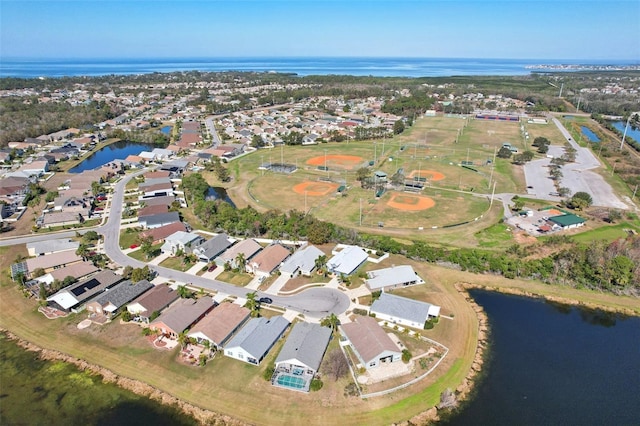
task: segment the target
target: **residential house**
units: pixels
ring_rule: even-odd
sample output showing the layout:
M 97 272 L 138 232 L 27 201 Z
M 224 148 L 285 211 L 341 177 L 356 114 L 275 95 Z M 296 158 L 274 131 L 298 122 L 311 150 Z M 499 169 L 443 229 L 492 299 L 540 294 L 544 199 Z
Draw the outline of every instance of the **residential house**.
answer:
M 100 270 L 93 263 L 84 261 L 83 262 L 75 263 L 74 264 L 57 269 L 55 269 L 35 279 L 47 285 L 51 285 L 55 280 L 62 282 L 68 277 L 72 277 L 77 280 L 84 278 Z
M 264 276 L 268 276 L 278 268 L 282 262 L 290 256 L 289 250 L 280 244 L 272 244 L 264 249 L 254 257 L 247 263 L 247 270 L 255 275 Z
M 49 162 L 41 160 L 39 161 L 34 161 L 30 163 L 23 164 L 17 171 L 24 172 L 31 176 L 36 176 L 40 177 L 45 173 L 49 171 Z
M 146 206 L 139 209 L 138 209 L 137 213 L 138 217 L 151 216 L 156 214 L 167 213 L 168 211 L 168 205 L 158 204 L 156 205 L 150 206 Z
M 350 275 L 368 259 L 368 254 L 361 248 L 357 246 L 346 246 L 341 250 L 332 252 L 334 255 L 327 263 L 328 270 L 332 273 L 340 275 Z
M 198 299 L 181 299 L 160 315 L 157 319 L 150 323 L 150 329 L 157 330 L 163 334 L 173 338 L 177 338 L 179 334 L 183 332 L 205 316 L 205 314 L 215 307 L 212 297 L 206 296 Z
M 161 253 L 175 255 L 180 251 L 183 253 L 188 254 L 192 253 L 193 249 L 203 243 L 206 240 L 198 234 L 180 231 L 178 231 L 165 238 L 165 240 L 161 248 Z
M 233 243 L 229 238 L 227 234 L 223 233 L 203 242 L 193 249 L 193 253 L 197 256 L 200 261 L 206 262 L 210 262 L 219 255 L 229 248 Z
M 280 268 L 280 272 L 284 274 L 288 274 L 292 277 L 298 274 L 301 274 L 307 276 L 311 276 L 311 274 L 316 267 L 316 261 L 319 257 L 324 255 L 324 252 L 312 245 L 307 245 L 307 246 L 296 251 L 284 262 Z
M 4 201 L 8 204 L 21 203 L 25 196 L 29 190 L 30 179 L 27 177 L 22 177 L 15 176 L 11 177 L 6 177 L 0 180 L 0 200 Z
M 128 280 L 119 283 L 111 288 L 106 290 L 91 301 L 86 304 L 87 311 L 100 315 L 112 317 L 127 303 L 154 287 L 149 281 L 144 280 L 134 283 Z
M 51 254 L 27 259 L 23 262 L 26 263 L 27 277 L 30 277 L 33 272 L 38 269 L 42 269 L 45 273 L 77 263 L 82 262 L 83 259 L 74 252 L 76 251 L 65 251 L 63 252 L 58 252 Z
M 43 241 L 31 242 L 26 244 L 29 256 L 39 256 L 56 253 L 58 252 L 72 250 L 75 252 L 79 246 L 79 242 L 66 238 L 60 239 L 52 239 Z
M 362 365 L 367 369 L 378 367 L 382 364 L 400 361 L 402 355 L 401 351 L 374 318 L 366 316 L 357 316 L 354 322 L 341 324 L 342 333 L 347 339 L 347 344 L 351 345 L 354 352 Z
M 192 328 L 188 334 L 189 337 L 197 339 L 199 343 L 209 341 L 212 347 L 219 349 L 223 347 L 231 337 L 231 336 L 237 332 L 250 316 L 250 310 L 235 303 L 222 303 L 215 308 Z
M 156 244 L 162 242 L 169 236 L 175 233 L 180 231 L 187 232 L 186 226 L 181 222 L 175 222 L 168 225 L 162 226 L 144 231 L 140 233 L 140 238 L 145 238 L 150 236 L 152 239 L 152 244 Z
M 233 269 L 234 268 L 238 267 L 237 262 L 238 255 L 241 254 L 245 260 L 247 262 L 253 258 L 256 254 L 262 250 L 262 246 L 253 239 L 249 238 L 241 241 L 229 248 L 216 259 L 216 263 L 221 266 L 229 263 Z
M 143 177 L 146 179 L 170 178 L 170 172 L 166 171 L 158 170 L 153 170 L 155 171 L 151 171 L 144 173 Z
M 77 312 L 81 310 L 81 305 L 85 302 L 106 289 L 111 287 L 122 281 L 123 277 L 114 273 L 109 270 L 105 270 L 95 275 L 66 287 L 47 298 L 49 305 L 64 311 L 72 311 Z
M 138 223 L 142 226 L 148 229 L 152 229 L 167 225 L 178 222 L 180 222 L 180 217 L 178 212 L 168 212 L 150 216 L 138 217 Z
M 312 381 L 318 371 L 332 334 L 331 328 L 321 326 L 316 324 L 298 321 L 292 329 L 275 362 L 275 370 L 271 381 L 273 385 L 290 389 L 308 392 Z M 287 380 L 283 380 L 283 375 L 299 377 L 303 382 L 294 384 Z
M 283 334 L 290 323 L 282 316 L 276 316 L 269 318 L 263 317 L 257 318 L 253 318 L 224 346 L 224 354 L 229 357 L 236 359 L 255 365 L 259 365 L 268 352 Z
M 146 323 L 150 323 L 150 318 L 156 312 L 158 313 L 175 301 L 179 296 L 177 292 L 172 289 L 169 285 L 161 284 L 154 287 L 127 305 L 127 310 L 138 320 Z
M 435 305 L 383 292 L 378 299 L 374 301 L 370 309 L 371 313 L 376 315 L 376 319 L 386 321 L 389 323 L 423 329 L 426 321 L 432 318 L 438 317 L 440 313 L 440 307 Z
M 424 280 L 420 278 L 410 265 L 399 265 L 382 269 L 374 270 L 367 273 L 368 277 L 366 284 L 371 291 L 376 291 L 380 290 L 384 291 L 400 287 L 419 284 L 424 284 Z
M 144 198 L 140 200 L 140 203 L 147 207 L 158 205 L 163 205 L 167 207 L 167 210 L 176 199 L 175 196 L 158 196 L 156 197 Z

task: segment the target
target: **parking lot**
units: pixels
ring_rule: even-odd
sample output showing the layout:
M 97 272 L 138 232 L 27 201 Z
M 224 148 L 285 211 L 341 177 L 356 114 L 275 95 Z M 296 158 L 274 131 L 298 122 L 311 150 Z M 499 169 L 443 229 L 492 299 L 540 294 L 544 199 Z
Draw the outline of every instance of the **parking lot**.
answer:
M 517 214 L 507 219 L 506 221 L 509 225 L 522 230 L 533 236 L 547 235 L 556 232 L 560 229 L 553 229 L 552 225 L 547 222 L 547 218 L 563 213 L 556 209 L 540 211 L 525 208 L 524 210 L 531 211 L 531 216 Z M 546 224 L 549 228 L 549 230 L 545 232 L 540 232 L 540 227 Z

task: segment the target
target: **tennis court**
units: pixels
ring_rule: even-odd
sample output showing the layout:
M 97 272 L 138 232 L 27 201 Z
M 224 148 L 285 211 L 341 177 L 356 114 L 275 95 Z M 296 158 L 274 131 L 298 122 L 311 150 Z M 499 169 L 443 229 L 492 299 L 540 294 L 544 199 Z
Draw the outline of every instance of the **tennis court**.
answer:
M 301 377 L 284 374 L 280 374 L 277 378 L 278 385 L 294 389 L 306 389 L 306 380 Z

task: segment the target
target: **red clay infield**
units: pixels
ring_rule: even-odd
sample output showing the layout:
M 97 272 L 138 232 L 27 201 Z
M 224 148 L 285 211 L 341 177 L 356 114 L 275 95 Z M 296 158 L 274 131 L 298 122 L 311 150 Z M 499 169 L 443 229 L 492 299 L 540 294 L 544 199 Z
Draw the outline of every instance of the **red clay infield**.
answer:
M 323 182 L 308 181 L 295 185 L 293 188 L 294 191 L 299 194 L 306 194 L 310 196 L 323 196 L 327 195 L 332 192 L 336 192 L 339 186 L 338 184 L 327 182 Z
M 413 178 L 419 175 L 420 177 L 425 178 L 432 181 L 439 181 L 444 179 L 445 175 L 439 172 L 430 170 L 424 170 L 416 171 L 418 170 L 413 170 L 408 176 L 409 178 Z
M 408 211 L 414 211 L 425 210 L 435 206 L 435 201 L 428 197 L 422 196 L 393 193 L 390 200 L 387 203 L 388 206 L 399 210 Z
M 326 155 L 326 165 L 325 162 L 325 156 L 320 156 L 314 157 L 306 161 L 307 165 L 318 166 L 337 165 L 344 168 L 349 169 L 353 169 L 364 161 L 362 157 L 349 155 Z

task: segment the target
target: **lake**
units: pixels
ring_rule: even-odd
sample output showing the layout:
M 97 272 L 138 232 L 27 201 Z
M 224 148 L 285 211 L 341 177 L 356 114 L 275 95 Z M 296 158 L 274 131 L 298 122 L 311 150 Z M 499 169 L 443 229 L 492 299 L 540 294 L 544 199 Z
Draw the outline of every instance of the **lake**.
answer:
M 175 408 L 162 405 L 145 397 L 140 396 L 111 384 L 103 383 L 99 376 L 89 374 L 78 369 L 73 365 L 58 361 L 44 361 L 37 357 L 36 353 L 24 350 L 0 333 L 0 401 L 0 422 L 4 425 L 128 425 L 135 426 L 147 424 L 160 425 L 196 425 L 196 421 Z
M 581 126 L 581 130 L 582 134 L 584 134 L 590 142 L 598 142 L 602 141 L 600 139 L 592 130 L 585 126 Z
M 69 173 L 79 173 L 87 170 L 91 170 L 102 166 L 110 162 L 118 159 L 123 160 L 130 155 L 137 155 L 144 151 L 151 151 L 156 147 L 153 145 L 124 141 L 119 141 L 104 147 L 92 154 L 80 163 L 69 170 Z
M 635 129 L 630 125 L 627 131 L 627 137 L 632 137 L 635 141 L 640 142 L 640 128 L 635 128 Z M 626 121 L 618 121 L 614 122 L 611 122 L 612 125 L 623 134 L 624 134 L 625 129 L 626 125 Z
M 205 200 L 221 200 L 229 203 L 232 207 L 236 207 L 234 203 L 228 195 L 226 189 L 219 187 L 212 187 L 210 186 L 205 196 Z
M 540 300 L 484 291 L 474 290 L 469 293 L 486 311 L 491 329 L 489 357 L 484 366 L 484 377 L 478 384 L 471 399 L 453 416 L 441 423 L 447 425 L 638 425 L 640 418 L 640 318 L 623 316 L 550 303 Z

